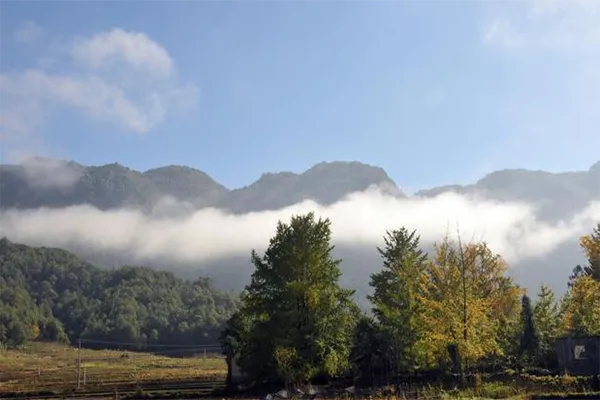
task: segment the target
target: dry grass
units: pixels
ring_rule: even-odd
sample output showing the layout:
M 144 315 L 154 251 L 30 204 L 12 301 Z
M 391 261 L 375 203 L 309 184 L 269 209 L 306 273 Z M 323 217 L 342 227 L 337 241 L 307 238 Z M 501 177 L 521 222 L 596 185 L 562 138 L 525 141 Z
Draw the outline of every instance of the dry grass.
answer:
M 189 381 L 225 379 L 227 368 L 223 357 L 211 355 L 185 358 L 176 358 L 153 354 L 107 350 L 93 350 L 81 349 L 81 381 L 82 387 L 85 379 L 85 388 L 91 389 L 114 386 L 127 383 L 131 384 L 158 381 Z M 35 343 L 18 350 L 0 350 L 0 392 L 19 391 L 35 391 L 51 389 L 68 389 L 77 387 L 77 371 L 78 349 L 55 344 Z

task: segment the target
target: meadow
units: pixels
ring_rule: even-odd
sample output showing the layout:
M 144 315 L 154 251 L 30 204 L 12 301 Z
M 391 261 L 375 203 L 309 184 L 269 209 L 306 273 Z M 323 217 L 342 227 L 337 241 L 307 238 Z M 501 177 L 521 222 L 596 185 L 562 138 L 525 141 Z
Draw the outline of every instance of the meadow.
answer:
M 16 349 L 0 349 L 0 394 L 11 392 L 64 391 L 78 389 L 82 391 L 110 390 L 117 388 L 142 386 L 146 387 L 171 385 L 180 387 L 218 384 L 224 382 L 227 372 L 227 367 L 224 359 L 221 355 L 205 354 L 200 350 L 196 356 L 184 357 L 170 357 L 163 354 L 153 354 L 128 351 L 79 349 L 63 345 L 46 343 L 32 343 Z M 80 374 L 78 374 L 78 360 L 80 360 Z
M 114 398 L 111 393 L 116 390 L 125 398 L 159 398 L 163 399 L 196 398 L 210 394 L 214 389 L 223 388 L 228 368 L 223 357 L 215 354 L 205 354 L 201 349 L 196 356 L 176 357 L 159 354 L 114 350 L 100 350 L 80 349 L 63 345 L 47 343 L 31 343 L 16 349 L 0 349 L 0 397 L 19 396 L 25 398 L 55 398 L 78 392 L 77 398 L 96 397 L 104 392 L 108 398 Z M 569 398 L 590 399 L 600 398 L 600 393 L 589 390 L 589 378 L 564 377 L 538 377 L 526 375 L 504 375 L 500 378 L 477 380 L 466 390 L 448 390 L 436 385 L 421 388 L 418 392 L 407 391 L 404 395 L 399 396 L 389 387 L 377 389 L 365 389 L 354 396 L 343 394 L 323 396 L 333 398 L 384 398 L 388 400 L 400 400 L 406 398 L 414 398 L 434 400 L 483 399 L 546 399 Z M 79 361 L 81 374 L 78 381 L 78 365 Z

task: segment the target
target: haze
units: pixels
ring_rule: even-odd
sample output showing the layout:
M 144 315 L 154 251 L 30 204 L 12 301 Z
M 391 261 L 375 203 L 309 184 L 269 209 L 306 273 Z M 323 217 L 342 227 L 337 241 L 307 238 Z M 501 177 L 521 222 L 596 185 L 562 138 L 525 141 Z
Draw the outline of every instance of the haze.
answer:
M 512 266 L 528 261 L 542 259 L 564 243 L 574 242 L 600 219 L 600 201 L 593 202 L 570 219 L 552 223 L 540 221 L 536 218 L 536 209 L 529 204 L 500 202 L 448 193 L 429 199 L 418 198 L 400 199 L 385 195 L 375 189 L 353 195 L 326 208 L 309 200 L 280 210 L 234 215 L 215 209 L 206 209 L 190 212 L 188 207 L 168 199 L 149 216 L 132 209 L 101 211 L 89 206 L 77 206 L 60 209 L 10 210 L 3 212 L 0 236 L 6 236 L 11 240 L 29 244 L 62 247 L 84 247 L 102 251 L 126 252 L 142 263 L 156 258 L 194 264 L 200 267 L 205 263 L 233 256 L 241 256 L 249 260 L 250 249 L 265 250 L 279 220 L 288 221 L 291 215 L 313 211 L 319 216 L 331 218 L 335 243 L 345 247 L 370 247 L 375 255 L 375 246 L 381 245 L 384 231 L 403 227 L 416 230 L 421 234 L 424 245 L 440 240 L 447 234 L 455 239 L 458 231 L 463 241 L 484 240 Z M 369 272 L 379 269 L 380 264 L 353 266 Z M 172 216 L 174 209 L 185 210 L 178 216 Z M 240 276 L 248 276 L 245 267 Z

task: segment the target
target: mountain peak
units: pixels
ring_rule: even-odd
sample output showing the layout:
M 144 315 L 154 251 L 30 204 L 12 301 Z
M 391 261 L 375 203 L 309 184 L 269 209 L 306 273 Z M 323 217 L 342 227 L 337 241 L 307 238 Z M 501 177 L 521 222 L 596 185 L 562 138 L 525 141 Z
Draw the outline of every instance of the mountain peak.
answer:
M 590 166 L 589 171 L 589 172 L 594 173 L 600 173 L 600 161 L 599 161 L 594 164 Z

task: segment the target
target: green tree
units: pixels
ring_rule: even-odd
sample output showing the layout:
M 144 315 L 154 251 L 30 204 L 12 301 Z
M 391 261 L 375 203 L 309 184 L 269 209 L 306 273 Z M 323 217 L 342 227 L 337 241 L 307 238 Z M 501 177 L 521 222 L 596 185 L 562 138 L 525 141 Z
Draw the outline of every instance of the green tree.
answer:
M 227 384 L 230 384 L 232 376 L 232 367 L 234 362 L 236 362 L 242 348 L 242 345 L 248 333 L 248 328 L 247 321 L 244 320 L 243 315 L 239 312 L 235 312 L 227 322 L 219 338 L 222 349 L 225 356 L 228 368 Z
M 339 266 L 340 262 L 332 257 L 331 232 L 329 219 L 315 219 L 314 213 L 299 216 L 293 216 L 289 224 L 279 222 L 275 234 L 271 239 L 268 248 L 261 258 L 254 250 L 251 257 L 255 270 L 243 296 L 240 312 L 250 323 L 249 336 L 244 342 L 239 365 L 253 378 L 281 379 L 282 361 L 278 365 L 275 352 L 285 359 L 286 366 L 292 358 L 295 366 L 293 375 L 286 370 L 287 377 L 292 376 L 299 383 L 308 381 L 317 374 L 323 373 L 333 377 L 349 369 L 349 357 L 358 310 L 352 299 L 353 291 L 340 288 L 338 283 L 341 273 Z
M 556 361 L 556 353 L 554 349 L 554 344 L 559 332 L 560 320 L 558 305 L 555 299 L 554 294 L 546 285 L 542 284 L 538 293 L 538 298 L 533 307 L 533 315 L 534 323 L 537 329 L 539 340 L 539 352 L 541 364 L 547 367 L 555 365 Z
M 393 370 L 397 372 L 412 370 L 417 366 L 422 359 L 416 345 L 420 341 L 423 331 L 419 316 L 420 312 L 419 293 L 421 279 L 427 268 L 427 254 L 421 250 L 419 244 L 420 238 L 415 231 L 410 232 L 404 228 L 386 233 L 384 240 L 384 248 L 376 248 L 383 259 L 383 269 L 379 272 L 372 274 L 370 284 L 374 290 L 374 294 L 368 297 L 373 305 L 373 313 L 377 319 L 389 345 L 389 354 L 392 359 Z
M 523 295 L 521 301 L 521 324 L 522 328 L 520 340 L 520 355 L 522 360 L 529 364 L 534 363 L 537 359 L 539 347 L 539 340 L 537 331 L 534 320 L 533 311 L 530 298 L 526 295 Z
M 357 381 L 368 386 L 376 386 L 384 382 L 388 383 L 389 362 L 390 358 L 387 350 L 388 346 L 388 342 L 381 331 L 380 326 L 373 318 L 364 315 L 359 318 L 355 332 L 354 344 L 351 354 L 354 376 Z

